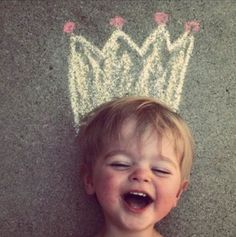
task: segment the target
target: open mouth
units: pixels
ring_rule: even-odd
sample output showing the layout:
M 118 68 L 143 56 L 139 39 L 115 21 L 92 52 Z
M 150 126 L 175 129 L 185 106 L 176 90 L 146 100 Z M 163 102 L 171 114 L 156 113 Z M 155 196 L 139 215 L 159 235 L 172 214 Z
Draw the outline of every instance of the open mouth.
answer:
M 128 192 L 123 195 L 123 199 L 130 209 L 135 210 L 141 210 L 145 208 L 153 202 L 153 199 L 147 193 L 143 192 L 133 191 L 129 191 L 131 192 Z

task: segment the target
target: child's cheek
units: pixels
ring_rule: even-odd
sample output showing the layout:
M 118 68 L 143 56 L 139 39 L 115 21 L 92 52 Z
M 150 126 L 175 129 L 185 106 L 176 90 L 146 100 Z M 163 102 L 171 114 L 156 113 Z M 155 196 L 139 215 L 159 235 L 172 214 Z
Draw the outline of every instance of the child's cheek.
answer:
M 116 201 L 117 201 L 117 196 L 119 196 L 119 183 L 116 175 L 113 174 L 109 172 L 107 172 L 102 175 L 98 176 L 97 185 L 97 195 L 99 199 L 103 199 L 101 201 L 108 203 L 106 204 L 113 203 Z

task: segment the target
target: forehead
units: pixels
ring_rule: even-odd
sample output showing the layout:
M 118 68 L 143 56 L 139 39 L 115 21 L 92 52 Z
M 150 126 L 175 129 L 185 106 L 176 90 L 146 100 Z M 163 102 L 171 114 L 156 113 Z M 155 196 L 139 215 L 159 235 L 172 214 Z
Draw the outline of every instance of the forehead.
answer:
M 126 119 L 123 123 L 121 127 L 120 136 L 120 140 L 134 138 L 137 134 L 136 135 L 137 131 L 137 121 L 133 118 L 130 118 Z
M 145 143 L 150 142 L 150 140 L 157 142 L 156 146 L 157 144 L 158 146 L 158 141 L 161 140 L 161 136 L 158 135 L 157 131 L 154 130 L 152 125 L 139 125 L 136 120 L 137 119 L 131 118 L 129 118 L 124 121 L 121 127 L 121 128 L 118 141 L 119 145 L 123 147 L 127 147 L 131 146 L 135 143 L 138 147 L 145 145 Z
M 178 138 L 174 134 L 170 129 L 158 129 L 158 127 L 153 125 L 154 124 L 147 124 L 144 126 L 139 127 L 139 125 L 135 119 L 136 118 L 127 118 L 123 123 L 121 127 L 120 136 L 119 134 L 118 144 L 115 142 L 117 146 L 119 144 L 120 147 L 130 147 L 135 144 L 136 144 L 138 149 L 146 145 L 151 142 L 157 146 L 158 147 L 163 145 L 164 144 L 170 148 L 174 151 L 177 157 L 181 157 L 183 153 L 184 145 L 182 139 Z
M 137 120 L 134 118 L 127 118 L 123 123 L 120 130 L 119 140 L 122 142 L 123 140 L 136 139 L 140 141 L 141 142 L 146 142 L 144 141 L 150 137 L 155 135 L 158 139 L 161 139 L 162 137 L 167 135 L 169 133 L 166 131 L 162 131 L 161 133 L 161 129 L 159 130 L 156 125 L 155 127 L 153 124 L 146 124 L 144 123 L 138 124 Z

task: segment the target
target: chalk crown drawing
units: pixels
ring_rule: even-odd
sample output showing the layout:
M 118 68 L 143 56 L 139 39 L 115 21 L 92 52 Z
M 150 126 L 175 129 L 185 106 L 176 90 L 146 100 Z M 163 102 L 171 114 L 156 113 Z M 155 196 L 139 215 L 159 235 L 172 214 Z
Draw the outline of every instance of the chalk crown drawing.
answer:
M 78 127 L 81 116 L 90 111 L 100 104 L 113 98 L 128 95 L 150 96 L 160 99 L 171 106 L 174 110 L 178 110 L 186 71 L 193 48 L 194 44 L 194 39 L 193 32 L 199 31 L 199 23 L 195 21 L 185 22 L 185 32 L 171 44 L 169 32 L 166 28 L 166 24 L 168 20 L 168 15 L 158 11 L 154 16 L 157 26 L 140 47 L 122 30 L 123 26 L 126 21 L 120 16 L 111 19 L 110 23 L 115 29 L 111 36 L 107 41 L 101 50 L 81 36 L 73 33 L 75 26 L 75 22 L 67 22 L 64 26 L 64 32 L 68 33 L 70 37 L 70 52 L 68 61 L 69 67 L 69 86 L 71 105 L 73 111 L 75 126 Z

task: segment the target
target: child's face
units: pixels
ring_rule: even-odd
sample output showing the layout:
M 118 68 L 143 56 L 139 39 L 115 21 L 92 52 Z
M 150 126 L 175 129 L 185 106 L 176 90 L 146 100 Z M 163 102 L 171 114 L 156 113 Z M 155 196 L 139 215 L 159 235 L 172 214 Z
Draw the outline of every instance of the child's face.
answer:
M 123 124 L 121 135 L 121 142 L 117 145 L 110 147 L 104 157 L 99 158 L 96 162 L 94 166 L 92 177 L 85 178 L 86 189 L 89 194 L 95 193 L 105 215 L 106 223 L 126 230 L 136 231 L 149 228 L 153 228 L 154 224 L 160 220 L 169 213 L 172 208 L 176 205 L 186 181 L 182 182 L 179 163 L 179 158 L 174 150 L 174 144 L 171 137 L 163 136 L 161 140 L 153 129 L 148 128 L 141 137 L 141 141 L 134 137 L 133 134 L 135 127 L 135 120 L 130 120 Z

